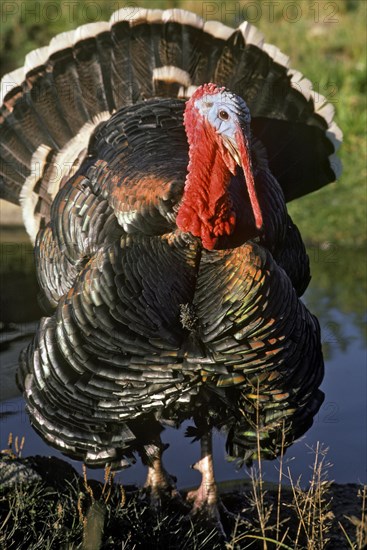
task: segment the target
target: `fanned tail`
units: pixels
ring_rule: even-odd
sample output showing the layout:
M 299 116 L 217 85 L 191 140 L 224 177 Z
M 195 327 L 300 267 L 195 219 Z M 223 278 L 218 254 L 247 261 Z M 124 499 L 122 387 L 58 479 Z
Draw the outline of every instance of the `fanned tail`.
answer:
M 312 91 L 311 83 L 298 72 L 288 68 L 288 58 L 274 46 L 265 43 L 262 34 L 246 21 L 235 30 L 215 21 L 204 22 L 198 15 L 181 10 L 125 9 L 115 12 L 109 22 L 91 23 L 55 37 L 48 46 L 31 52 L 26 58 L 25 66 L 3 77 L 1 85 L 0 197 L 22 206 L 26 229 L 34 240 L 40 226 L 49 220 L 51 202 L 64 181 L 74 173 L 85 155 L 91 133 L 98 124 L 119 108 L 154 97 L 188 98 L 199 85 L 209 81 L 225 86 L 245 99 L 252 112 L 252 133 L 262 141 L 268 153 L 270 169 L 282 187 L 287 201 L 322 187 L 337 178 L 340 172 L 340 164 L 335 154 L 343 135 L 333 120 L 334 110 L 324 97 Z

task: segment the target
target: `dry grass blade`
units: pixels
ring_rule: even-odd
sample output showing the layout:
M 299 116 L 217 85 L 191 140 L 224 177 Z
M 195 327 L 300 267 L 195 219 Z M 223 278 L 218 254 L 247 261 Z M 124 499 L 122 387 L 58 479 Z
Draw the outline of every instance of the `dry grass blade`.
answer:
M 361 519 L 355 516 L 345 516 L 345 518 L 349 520 L 351 524 L 355 526 L 356 530 L 356 543 L 355 548 L 358 550 L 362 550 L 366 549 L 367 545 L 367 514 L 364 514 L 362 510 L 362 517 Z M 342 528 L 342 529 L 344 533 L 344 529 Z
M 106 465 L 104 473 L 104 484 L 102 490 L 102 495 L 105 505 L 108 501 L 111 495 L 111 493 L 115 476 L 115 474 L 112 470 L 112 466 L 110 465 Z
M 290 480 L 293 493 L 293 505 L 298 517 L 299 523 L 295 540 L 294 550 L 299 548 L 301 536 L 304 535 L 307 543 L 307 550 L 322 550 L 329 541 L 328 534 L 331 528 L 331 522 L 334 516 L 330 509 L 330 504 L 329 491 L 331 483 L 327 478 L 328 470 L 331 465 L 325 461 L 328 450 L 318 443 L 315 449 L 312 449 L 315 455 L 311 478 L 309 488 L 305 492 L 300 485 L 300 478 L 295 485 L 289 467 L 288 469 L 288 476 Z
M 246 534 L 241 536 L 236 539 L 236 542 L 247 539 L 255 539 L 261 541 L 265 542 L 263 543 L 269 542 L 273 543 L 277 545 L 277 548 L 288 550 L 294 550 L 294 549 L 283 543 L 269 537 L 264 537 L 256 535 L 255 535 Z
M 361 495 L 362 501 L 361 520 L 359 533 L 357 530 L 357 535 L 358 550 L 362 550 L 363 547 L 367 546 L 367 515 L 366 511 L 367 497 L 367 486 L 366 483 L 363 487 L 362 491 L 358 492 L 360 497 Z M 358 536 L 360 533 L 360 538 Z
M 280 528 L 281 520 L 280 522 L 281 508 L 281 498 L 282 490 L 283 468 L 283 463 L 285 444 L 285 431 L 284 420 L 283 422 L 282 433 L 281 452 L 279 460 L 279 471 L 278 482 L 277 505 L 276 530 L 277 536 L 277 540 L 279 540 L 280 534 Z
M 83 478 L 85 488 L 88 493 L 89 494 L 92 501 L 93 503 L 94 501 L 94 496 L 93 491 L 90 485 L 89 484 L 87 476 L 87 469 L 85 464 L 83 462 L 82 466 Z
M 235 546 L 234 546 L 237 541 L 237 533 L 241 519 L 240 514 L 238 514 L 236 518 L 235 524 L 232 531 L 231 537 L 231 541 L 226 544 L 226 549 L 229 550 L 234 550 L 235 548 Z
M 355 550 L 355 547 L 353 543 L 344 528 L 340 521 L 339 520 L 338 524 L 342 531 L 349 545 L 352 550 Z
M 262 535 L 263 545 L 264 550 L 267 550 L 266 536 L 267 512 L 264 505 L 264 499 L 265 493 L 263 487 L 263 478 L 262 471 L 261 450 L 260 435 L 259 402 L 259 396 L 260 392 L 259 387 L 259 383 L 258 381 L 257 390 L 257 394 L 258 398 L 256 406 L 256 423 L 257 427 L 256 434 L 257 450 L 258 470 L 257 483 L 253 483 L 253 493 L 255 501 Z M 252 477 L 253 480 L 256 479 Z

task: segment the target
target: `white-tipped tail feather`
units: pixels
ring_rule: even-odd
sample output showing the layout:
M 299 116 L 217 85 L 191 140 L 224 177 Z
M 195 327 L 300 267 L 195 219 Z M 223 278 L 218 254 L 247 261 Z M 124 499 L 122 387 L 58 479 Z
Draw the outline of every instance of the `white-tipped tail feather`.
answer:
M 3 76 L 1 80 L 0 100 L 3 104 L 6 97 L 13 89 L 21 86 L 25 78 L 25 67 L 20 68 L 15 70 Z
M 178 68 L 174 66 L 165 66 L 161 67 L 153 68 L 153 80 L 159 81 L 163 81 L 171 83 L 174 82 L 186 87 L 189 87 L 191 84 L 191 80 L 190 75 L 188 72 Z

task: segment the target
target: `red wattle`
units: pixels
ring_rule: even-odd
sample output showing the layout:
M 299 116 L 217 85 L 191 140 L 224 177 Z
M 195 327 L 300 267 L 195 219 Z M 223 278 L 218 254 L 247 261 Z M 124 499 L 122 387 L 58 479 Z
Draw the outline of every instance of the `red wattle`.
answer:
M 190 159 L 183 197 L 176 219 L 176 223 L 179 229 L 201 238 L 203 246 L 210 250 L 214 248 L 219 237 L 223 235 L 230 235 L 233 231 L 235 224 L 235 216 L 232 210 L 231 199 L 228 193 L 227 189 L 231 175 L 222 154 L 221 148 L 218 144 L 216 133 L 210 124 L 202 117 L 195 114 L 195 118 L 188 105 L 185 114 L 185 124 L 190 146 L 189 153 Z

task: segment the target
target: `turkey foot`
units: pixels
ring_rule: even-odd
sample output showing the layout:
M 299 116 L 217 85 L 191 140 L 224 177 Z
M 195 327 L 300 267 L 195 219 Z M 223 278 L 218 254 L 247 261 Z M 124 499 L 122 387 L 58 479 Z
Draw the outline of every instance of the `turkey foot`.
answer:
M 159 444 L 161 445 L 149 445 L 149 455 L 147 452 L 145 459 L 148 469 L 147 477 L 144 486 L 145 489 L 149 491 L 151 500 L 153 506 L 157 507 L 162 500 L 175 498 L 180 499 L 180 495 L 176 487 L 175 478 L 167 472 L 162 463 L 162 454 L 168 445 Z
M 187 494 L 187 498 L 192 504 L 192 512 L 205 511 L 212 517 L 218 517 L 217 500 L 217 489 L 214 476 L 214 471 L 212 455 L 212 449 L 211 432 L 202 436 L 201 441 L 201 459 L 192 466 L 192 468 L 198 470 L 202 475 L 201 483 L 198 489 L 191 491 Z
M 156 458 L 148 467 L 148 471 L 146 481 L 144 487 L 150 489 L 151 493 L 154 498 L 159 498 L 162 493 L 167 493 L 173 496 L 177 496 L 178 492 L 175 483 L 175 479 L 171 476 L 168 473 L 163 466 L 160 458 Z
M 219 533 L 226 539 L 226 534 L 221 521 L 219 508 L 222 508 L 220 500 L 218 502 L 218 492 L 215 480 L 212 453 L 212 437 L 211 431 L 204 434 L 201 438 L 201 458 L 191 467 L 202 473 L 202 478 L 200 486 L 195 490 L 188 492 L 186 499 L 192 504 L 192 514 L 204 515 L 217 526 Z

